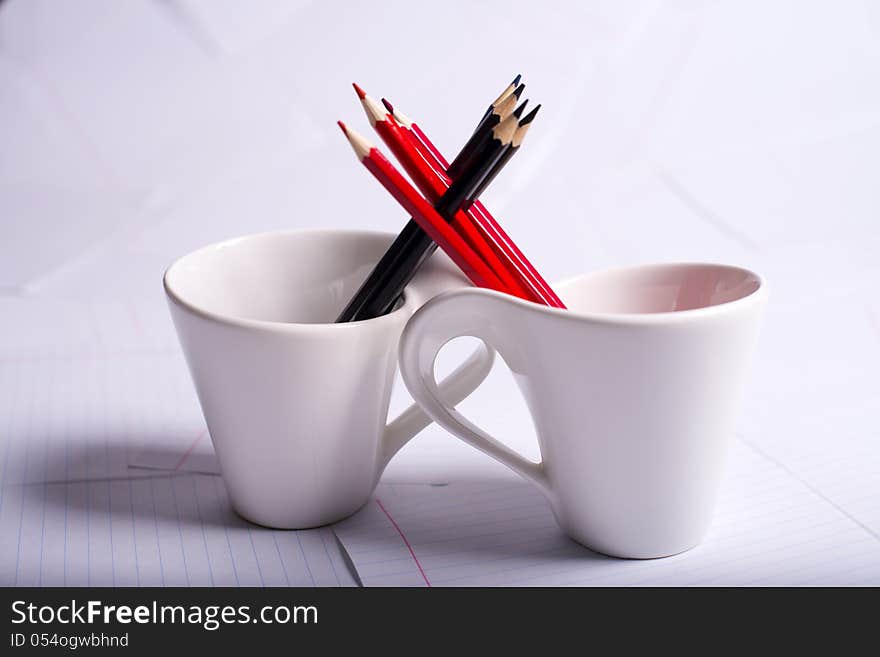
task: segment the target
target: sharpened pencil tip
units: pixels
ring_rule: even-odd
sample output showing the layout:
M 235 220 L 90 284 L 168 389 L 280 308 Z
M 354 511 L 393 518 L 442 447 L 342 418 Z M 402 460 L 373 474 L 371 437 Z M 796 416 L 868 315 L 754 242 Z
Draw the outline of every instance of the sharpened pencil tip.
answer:
M 513 95 L 518 99 L 519 99 L 524 90 L 525 86 L 524 82 L 523 84 L 519 84 L 513 92 Z
M 518 73 L 511 83 L 514 87 L 515 86 L 519 85 L 522 75 Z
M 382 101 L 387 111 L 398 124 L 406 128 L 411 129 L 413 125 L 412 120 L 402 113 L 399 109 L 395 109 L 393 105 L 383 97 Z
M 519 121 L 519 125 L 522 126 L 526 125 L 532 122 L 540 109 L 541 105 L 539 104 L 530 112 L 523 118 Z
M 371 143 L 366 140 L 363 136 L 353 129 L 349 130 L 345 124 L 340 120 L 338 123 L 356 154 L 359 160 L 363 161 L 369 154 L 373 147 Z
M 376 124 L 387 120 L 388 113 L 386 111 L 377 101 L 368 95 L 364 95 L 361 99 L 361 103 L 370 122 L 371 126 L 375 126 Z
M 513 111 L 513 115 L 518 119 L 521 117 L 530 99 L 526 99 Z
M 366 92 L 356 83 L 352 83 L 352 85 L 356 92 L 359 98 L 362 99 L 366 96 Z

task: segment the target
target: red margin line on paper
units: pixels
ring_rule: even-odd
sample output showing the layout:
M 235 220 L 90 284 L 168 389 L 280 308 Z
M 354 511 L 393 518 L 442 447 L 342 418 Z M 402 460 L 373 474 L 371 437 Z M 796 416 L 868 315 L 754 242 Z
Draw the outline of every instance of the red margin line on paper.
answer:
M 427 587 L 431 587 L 432 586 L 412 548 L 410 543 L 397 523 L 382 503 L 380 499 L 376 498 L 375 500 L 377 504 L 392 524 L 408 549 Z
M 173 470 L 176 472 L 180 469 L 189 457 L 196 446 L 207 433 L 207 429 L 203 429 L 197 436 L 191 445 L 187 449 L 180 458 Z

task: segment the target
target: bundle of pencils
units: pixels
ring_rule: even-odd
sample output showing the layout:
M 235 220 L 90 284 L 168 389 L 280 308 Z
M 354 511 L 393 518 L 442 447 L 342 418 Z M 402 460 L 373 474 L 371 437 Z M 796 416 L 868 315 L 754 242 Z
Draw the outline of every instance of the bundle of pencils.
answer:
M 475 285 L 500 291 L 541 304 L 563 308 L 562 302 L 488 211 L 477 199 L 519 149 L 541 105 L 525 114 L 527 100 L 516 106 L 525 87 L 518 75 L 490 105 L 465 145 L 450 164 L 421 128 L 383 98 L 384 107 L 364 92 L 357 84 L 353 85 L 372 126 L 419 189 L 414 188 L 382 153 L 361 135 L 340 121 L 340 125 L 360 161 L 412 217 L 338 317 L 337 322 L 356 321 L 381 316 L 391 310 L 423 262 L 440 246 Z

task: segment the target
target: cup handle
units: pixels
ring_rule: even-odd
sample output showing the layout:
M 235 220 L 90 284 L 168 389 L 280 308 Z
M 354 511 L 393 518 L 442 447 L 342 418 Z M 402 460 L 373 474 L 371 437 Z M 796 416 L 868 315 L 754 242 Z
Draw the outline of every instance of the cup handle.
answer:
M 482 344 L 460 365 L 439 384 L 439 393 L 452 405 L 459 403 L 477 388 L 491 371 L 495 356 L 495 351 Z M 395 454 L 412 438 L 430 424 L 432 420 L 422 409 L 418 403 L 414 403 L 387 425 L 384 436 L 382 461 L 379 470 L 380 474 Z
M 518 347 L 513 329 L 521 323 L 522 317 L 507 297 L 499 293 L 471 288 L 444 293 L 429 301 L 411 317 L 402 335 L 400 345 L 400 367 L 403 379 L 412 396 L 433 420 L 460 439 L 499 461 L 535 485 L 552 503 L 553 495 L 543 464 L 529 461 L 475 425 L 453 408 L 454 404 L 444 400 L 444 395 L 434 376 L 434 364 L 440 349 L 450 340 L 464 336 L 476 337 L 493 351 L 497 351 L 503 357 L 517 353 Z

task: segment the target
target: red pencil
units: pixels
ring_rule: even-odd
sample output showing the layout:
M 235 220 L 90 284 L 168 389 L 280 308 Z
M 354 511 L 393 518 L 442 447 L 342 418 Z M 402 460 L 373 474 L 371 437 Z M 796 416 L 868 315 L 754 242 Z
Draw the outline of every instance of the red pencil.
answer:
M 365 93 L 357 84 L 353 84 L 372 126 L 400 163 L 419 189 L 431 203 L 436 203 L 449 186 L 449 179 L 442 173 L 437 172 L 430 159 L 416 147 L 395 120 L 372 98 Z M 505 291 L 512 295 L 540 302 L 522 280 L 504 264 L 499 256 L 500 247 L 490 243 L 492 238 L 481 231 L 470 216 L 459 209 L 450 222 L 454 228 L 468 243 L 475 252 L 481 256 L 506 287 Z
M 519 279 L 525 281 L 532 293 L 538 297 L 538 302 L 554 307 L 565 308 L 564 304 L 548 284 L 480 201 L 476 201 L 471 207 L 468 213 L 477 225 L 487 236 L 486 242 L 490 245 L 502 261 L 508 263 Z M 404 133 L 408 134 L 412 142 L 424 158 L 431 160 L 432 170 L 444 173 L 449 163 L 420 127 L 387 101 L 382 99 L 387 110 L 392 113 L 392 117 Z
M 508 293 L 506 287 L 488 265 L 418 191 L 409 184 L 403 176 L 379 150 L 358 133 L 339 120 L 339 125 L 351 144 L 359 160 L 412 217 L 419 225 L 468 277 L 475 285 Z
M 414 122 L 396 108 L 386 99 L 382 98 L 382 102 L 386 109 L 398 123 L 404 131 L 408 132 L 413 138 L 412 140 L 415 146 L 431 160 L 433 165 L 444 173 L 448 167 L 448 163 L 445 159 L 443 155 L 434 145 Z

